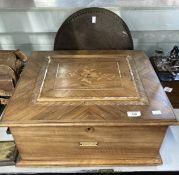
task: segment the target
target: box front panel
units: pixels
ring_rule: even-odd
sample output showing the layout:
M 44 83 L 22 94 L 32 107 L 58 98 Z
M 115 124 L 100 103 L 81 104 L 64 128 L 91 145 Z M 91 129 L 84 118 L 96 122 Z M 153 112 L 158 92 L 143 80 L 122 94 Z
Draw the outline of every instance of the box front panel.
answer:
M 162 126 L 158 127 L 154 126 L 128 127 L 130 126 L 116 127 L 90 127 L 77 126 L 73 127 L 29 127 L 11 128 L 12 134 L 14 135 L 17 146 L 20 153 L 21 159 L 25 161 L 51 161 L 76 160 L 89 160 L 89 165 L 92 160 L 105 160 L 109 161 L 113 159 L 117 160 L 126 159 L 149 158 L 156 158 L 159 154 L 159 149 L 167 128 L 166 126 Z

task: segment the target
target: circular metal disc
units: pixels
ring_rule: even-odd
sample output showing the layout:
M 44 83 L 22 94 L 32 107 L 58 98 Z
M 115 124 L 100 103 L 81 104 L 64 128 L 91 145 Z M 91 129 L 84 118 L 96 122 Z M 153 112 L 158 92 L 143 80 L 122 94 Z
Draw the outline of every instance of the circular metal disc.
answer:
M 108 10 L 101 8 L 87 8 L 78 11 L 66 19 L 59 29 L 56 36 L 54 46 L 54 50 L 133 50 L 133 43 L 131 35 L 129 30 L 127 26 L 123 20 L 119 16 L 112 12 Z

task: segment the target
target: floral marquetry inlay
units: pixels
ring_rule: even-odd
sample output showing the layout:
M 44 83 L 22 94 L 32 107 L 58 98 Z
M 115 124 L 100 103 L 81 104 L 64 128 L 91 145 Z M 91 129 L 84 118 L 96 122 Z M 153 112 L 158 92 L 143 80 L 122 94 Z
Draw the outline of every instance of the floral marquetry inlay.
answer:
M 36 100 L 38 102 L 64 102 L 68 104 L 68 102 L 72 103 L 80 103 L 84 102 L 86 104 L 110 104 L 114 103 L 121 104 L 139 104 L 143 105 L 148 102 L 137 72 L 133 58 L 128 56 L 126 57 L 118 57 L 114 56 L 102 58 L 97 57 L 89 58 L 66 58 L 68 57 L 62 58 L 59 57 L 51 58 L 43 69 L 40 77 L 41 77 L 36 88 L 40 92 Z M 41 76 L 43 73 L 43 79 Z
M 120 73 L 118 63 L 115 64 L 110 62 L 106 63 L 102 63 L 98 62 L 96 63 L 87 63 L 89 64 L 83 63 L 72 63 L 74 64 L 68 63 L 64 63 L 58 64 L 56 74 L 55 85 L 55 89 L 68 88 L 76 89 L 91 88 L 89 89 L 97 88 L 101 89 L 102 88 L 110 88 L 108 87 L 112 85 L 115 86 L 120 86 L 121 84 L 119 77 L 121 76 Z M 113 67 L 114 71 L 110 71 Z M 59 81 L 63 83 L 58 84 Z M 66 83 L 68 80 L 68 84 Z
M 107 74 L 100 72 L 99 73 L 96 69 L 92 69 L 91 67 L 91 69 L 87 67 L 84 67 L 84 69 L 80 70 L 79 73 L 69 73 L 70 76 L 77 76 L 79 74 L 80 76 L 78 78 L 84 86 L 85 85 L 89 85 L 94 84 L 94 82 L 106 79 L 107 80 L 111 80 L 115 79 L 115 75 Z

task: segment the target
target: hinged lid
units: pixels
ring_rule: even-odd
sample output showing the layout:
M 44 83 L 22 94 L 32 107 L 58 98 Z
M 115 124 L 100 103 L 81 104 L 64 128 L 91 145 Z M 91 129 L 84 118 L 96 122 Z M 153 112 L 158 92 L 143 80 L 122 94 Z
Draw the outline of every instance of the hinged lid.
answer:
M 14 94 L 10 102 L 2 119 L 2 123 L 7 126 L 22 125 L 124 125 L 129 124 L 134 125 L 138 125 L 142 122 L 143 124 L 156 123 L 165 124 L 176 121 L 172 108 L 148 59 L 143 52 L 131 51 L 61 51 L 59 52 L 35 52 L 25 69 Z M 133 114 L 141 114 L 139 115 L 131 115 Z M 161 111 L 156 113 L 155 111 Z

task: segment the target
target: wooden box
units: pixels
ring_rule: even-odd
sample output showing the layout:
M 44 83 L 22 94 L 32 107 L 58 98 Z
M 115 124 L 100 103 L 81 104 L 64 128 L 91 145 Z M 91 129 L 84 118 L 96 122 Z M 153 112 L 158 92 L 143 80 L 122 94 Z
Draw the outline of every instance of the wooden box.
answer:
M 14 55 L 12 51 L 0 51 L 0 103 L 2 103 L 3 97 L 8 97 L 12 95 L 13 93 L 16 82 L 17 77 L 16 76 L 16 58 L 15 53 Z M 5 98 L 4 100 L 6 100 Z
M 9 99 L 13 93 L 17 82 L 21 72 L 24 65 L 27 60 L 27 56 L 22 52 L 19 50 L 0 50 L 0 105 L 5 105 L 8 103 Z
M 145 165 L 160 164 L 161 160 L 159 154 L 159 149 L 168 126 L 176 122 L 172 108 L 149 61 L 147 56 L 142 52 L 138 51 L 61 51 L 57 52 L 34 52 L 32 57 L 25 68 L 22 74 L 14 94 L 5 111 L 5 114 L 2 118 L 1 125 L 9 127 L 14 137 L 20 155 L 20 159 L 17 163 L 18 166 L 106 166 L 129 165 Z

